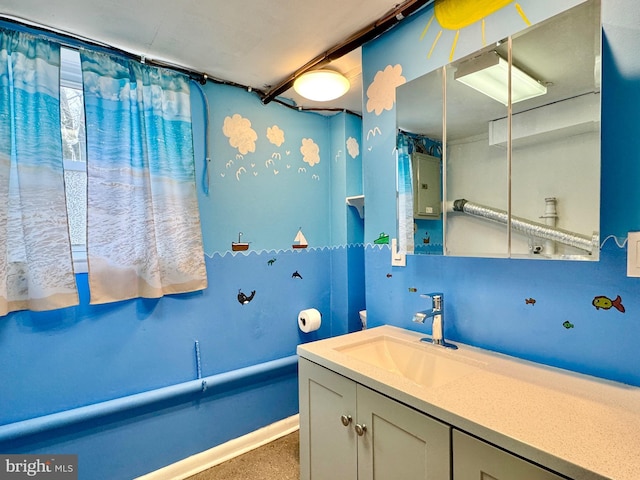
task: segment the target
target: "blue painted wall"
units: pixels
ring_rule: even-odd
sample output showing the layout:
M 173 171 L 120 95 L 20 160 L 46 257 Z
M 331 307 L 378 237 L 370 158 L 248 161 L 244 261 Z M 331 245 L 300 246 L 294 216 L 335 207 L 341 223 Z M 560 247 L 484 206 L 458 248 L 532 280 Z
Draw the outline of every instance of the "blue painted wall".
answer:
M 332 169 L 331 187 L 332 191 L 331 218 L 331 227 L 332 243 L 338 245 L 345 244 L 350 247 L 336 251 L 332 257 L 330 285 L 332 293 L 332 310 L 346 311 L 347 315 L 339 322 L 333 322 L 333 335 L 361 329 L 358 311 L 364 308 L 364 258 L 363 253 L 364 223 L 354 207 L 346 207 L 345 197 L 362 195 L 362 164 L 360 152 L 361 136 L 361 120 L 353 115 L 336 115 L 330 119 L 332 137 L 331 141 L 332 149 L 331 155 Z
M 626 278 L 626 246 L 622 246 L 628 231 L 640 230 L 640 170 L 635 156 L 638 149 L 640 123 L 637 116 L 640 105 L 640 62 L 636 54 L 640 46 L 640 15 L 634 1 L 603 0 L 602 113 L 602 177 L 601 237 L 604 241 L 599 262 L 594 263 L 424 256 L 408 256 L 406 268 L 390 267 L 389 248 L 370 245 L 380 231 L 395 232 L 395 195 L 393 154 L 395 113 L 394 108 L 379 113 L 365 110 L 363 153 L 365 195 L 369 212 L 365 232 L 366 295 L 369 325 L 391 324 L 430 333 L 430 327 L 420 327 L 410 322 L 413 312 L 424 309 L 425 303 L 417 294 L 428 291 L 443 291 L 445 295 L 445 335 L 452 339 L 579 372 L 640 386 L 637 341 L 640 336 L 640 279 Z M 366 89 L 374 81 L 375 75 L 389 65 L 402 65 L 402 75 L 409 81 L 449 61 L 450 49 L 456 32 L 445 30 L 430 60 L 427 55 L 438 29 L 434 27 L 420 40 L 424 27 L 433 14 L 433 7 L 428 8 L 398 28 L 365 46 L 363 53 L 364 83 Z M 525 26 L 512 4 L 486 18 L 487 43 L 502 38 Z M 518 2 L 533 23 L 577 3 L 572 1 L 523 1 Z M 475 25 L 461 31 L 454 58 L 460 58 L 478 48 L 479 26 Z M 602 295 L 612 298 L 620 295 L 627 312 L 595 309 L 591 303 L 594 297 Z M 527 298 L 537 299 L 535 305 L 524 303 Z M 563 327 L 565 321 L 572 323 L 574 328 Z
M 208 195 L 203 188 L 202 116 L 197 91 L 193 96 L 199 194 L 209 285 L 205 292 L 89 307 L 86 276 L 78 275 L 82 301 L 80 306 L 49 313 L 16 312 L 0 320 L 0 425 L 195 379 L 194 341 L 200 342 L 203 375 L 211 375 L 294 354 L 297 343 L 348 331 L 357 326 L 357 310 L 364 307 L 365 290 L 369 324 L 387 323 L 415 329 L 409 318 L 424 302 L 408 289 L 445 291 L 446 335 L 453 339 L 579 371 L 640 386 L 635 339 L 640 337 L 639 300 L 640 280 L 625 278 L 625 249 L 608 239 L 597 263 L 585 263 L 422 256 L 410 257 L 406 268 L 391 267 L 389 247 L 371 245 L 380 232 L 395 232 L 395 115 L 392 109 L 376 114 L 365 109 L 361 139 L 359 121 L 344 113 L 330 119 L 273 105 L 263 106 L 252 93 L 210 83 L 205 88 L 211 111 Z M 181 398 L 93 421 L 0 444 L 0 452 L 78 453 L 82 479 L 131 478 L 207 449 L 297 412 L 297 382 L 294 373 L 263 381 Z M 640 229 L 640 172 L 633 157 L 639 146 L 640 62 L 634 52 L 640 50 L 640 16 L 632 0 L 603 0 L 602 238 L 615 234 L 621 242 L 629 230 Z M 380 69 L 401 63 L 407 81 L 448 60 L 449 48 L 437 50 L 427 63 L 424 55 L 433 40 L 418 41 L 430 9 L 364 47 L 364 90 Z M 249 120 L 256 135 L 255 152 L 239 153 L 222 130 L 225 118 L 236 113 Z M 507 8 L 492 15 L 487 23 L 489 40 L 504 37 L 522 19 Z M 362 164 L 366 199 L 366 225 L 351 207 L 341 210 L 346 195 L 361 193 L 351 180 Z M 300 334 L 295 323 L 297 311 L 313 306 L 324 312 L 322 329 L 310 335 Z M 550 16 L 571 1 L 520 1 L 532 22 Z M 622 296 L 627 312 L 596 310 L 590 304 L 594 295 Z M 300 149 L 303 138 L 312 138 L 319 147 L 321 161 L 313 167 L 304 162 Z M 298 227 L 302 227 L 311 247 L 302 253 L 289 248 Z M 248 254 L 227 252 L 240 230 L 251 244 Z M 359 139 L 359 158 L 347 157 L 344 143 L 351 135 Z M 278 146 L 270 141 L 266 130 L 276 125 L 283 129 L 285 142 Z M 257 293 L 253 301 L 243 306 L 236 299 L 239 290 Z M 461 56 L 470 51 L 461 37 L 457 52 Z M 439 42 L 450 45 L 454 34 L 446 31 Z M 568 331 L 561 325 L 567 319 L 576 326 Z M 523 301 L 530 296 L 538 300 L 533 307 Z M 291 277 L 296 270 L 304 279 Z
M 78 275 L 82 303 L 76 307 L 44 313 L 17 312 L 0 319 L 0 433 L 4 425 L 197 379 L 194 342 L 199 341 L 202 373 L 204 377 L 294 355 L 297 344 L 345 332 L 354 324 L 352 312 L 364 308 L 363 223 L 350 224 L 344 193 L 361 184 L 361 156 L 346 158 L 346 141 L 351 135 L 359 138 L 360 118 L 344 113 L 331 117 L 292 110 L 276 103 L 264 106 L 256 95 L 237 88 L 209 83 L 203 89 L 209 104 L 209 161 L 205 172 L 203 96 L 193 84 L 192 99 L 199 202 L 209 286 L 205 291 L 150 300 L 140 299 L 99 306 L 89 306 L 87 275 Z M 0 443 L 0 453 L 78 453 L 81 479 L 133 478 L 205 450 L 297 413 L 297 376 L 293 368 L 268 378 L 252 379 L 219 389 L 212 389 L 66 427 Z M 314 306 L 324 314 L 320 330 L 303 335 L 297 327 L 297 312 Z M 290 247 L 300 226 L 309 241 L 309 249 L 295 251 Z M 231 241 L 236 241 L 239 231 L 250 245 L 248 252 L 231 252 Z M 318 155 L 305 158 L 300 149 L 305 138 L 318 147 Z M 239 115 L 241 128 L 224 129 L 225 119 Z M 243 305 L 237 300 L 240 291 L 248 296 L 255 290 L 253 301 Z M 351 179 L 353 162 L 360 179 Z M 332 288 L 336 272 L 341 283 Z

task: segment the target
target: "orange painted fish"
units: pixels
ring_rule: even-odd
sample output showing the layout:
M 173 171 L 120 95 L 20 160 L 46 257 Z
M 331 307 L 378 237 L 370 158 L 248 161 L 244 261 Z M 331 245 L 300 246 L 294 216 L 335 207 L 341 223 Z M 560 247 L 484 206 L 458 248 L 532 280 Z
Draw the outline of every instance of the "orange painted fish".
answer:
M 536 300 L 532 298 L 527 298 L 529 299 L 525 299 L 525 304 L 528 304 L 535 305 L 536 301 Z
M 612 300 L 605 296 L 597 296 L 593 298 L 592 305 L 597 309 L 603 309 L 607 310 L 613 307 L 619 311 L 623 313 L 625 312 L 625 308 L 622 304 L 621 297 L 617 295 L 616 299 Z

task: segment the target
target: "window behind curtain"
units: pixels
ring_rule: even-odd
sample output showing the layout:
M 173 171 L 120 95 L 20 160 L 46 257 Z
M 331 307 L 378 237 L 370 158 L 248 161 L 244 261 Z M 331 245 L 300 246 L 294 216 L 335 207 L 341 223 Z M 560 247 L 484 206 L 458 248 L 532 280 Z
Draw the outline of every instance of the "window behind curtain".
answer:
M 62 143 L 63 145 L 64 173 L 70 237 L 71 241 L 75 273 L 87 273 L 86 226 L 87 187 L 86 158 L 86 140 L 82 78 L 79 51 L 61 47 L 60 99 Z

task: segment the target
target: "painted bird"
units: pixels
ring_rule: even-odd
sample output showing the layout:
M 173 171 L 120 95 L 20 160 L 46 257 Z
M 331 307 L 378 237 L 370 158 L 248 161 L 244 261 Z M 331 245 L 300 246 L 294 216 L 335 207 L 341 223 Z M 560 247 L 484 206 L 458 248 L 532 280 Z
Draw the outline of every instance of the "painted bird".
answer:
M 621 301 L 621 296 L 617 295 L 616 299 L 612 300 L 605 296 L 597 296 L 593 298 L 592 305 L 597 309 L 603 309 L 607 310 L 613 307 L 624 314 L 625 309 Z

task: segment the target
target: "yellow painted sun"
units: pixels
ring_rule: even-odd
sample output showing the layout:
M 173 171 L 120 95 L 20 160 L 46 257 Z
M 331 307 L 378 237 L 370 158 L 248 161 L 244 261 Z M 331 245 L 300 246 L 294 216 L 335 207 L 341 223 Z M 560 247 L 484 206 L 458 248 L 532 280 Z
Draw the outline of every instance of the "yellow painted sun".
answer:
M 487 0 L 480 2 L 476 0 L 436 0 L 434 8 L 434 14 L 429 20 L 420 37 L 420 41 L 423 39 L 435 19 L 442 29 L 436 35 L 435 39 L 428 54 L 428 58 L 430 58 L 441 36 L 444 29 L 457 31 L 452 44 L 449 60 L 452 61 L 454 56 L 457 43 L 461 29 L 465 28 L 481 20 L 482 41 L 482 45 L 486 46 L 485 35 L 485 17 L 486 17 L 514 2 L 514 0 Z M 519 3 L 515 3 L 515 7 L 517 11 L 527 25 L 531 25 Z

